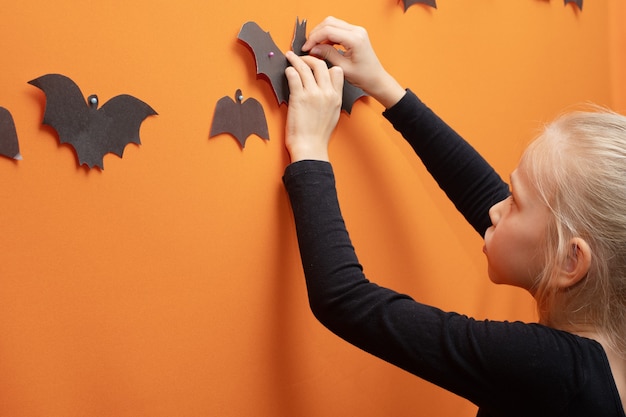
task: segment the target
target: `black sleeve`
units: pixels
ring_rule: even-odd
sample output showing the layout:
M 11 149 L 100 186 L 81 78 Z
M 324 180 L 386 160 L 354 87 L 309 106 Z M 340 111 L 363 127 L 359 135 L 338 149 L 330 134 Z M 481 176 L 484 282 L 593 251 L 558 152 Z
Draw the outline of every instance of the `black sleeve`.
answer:
M 366 279 L 351 242 L 340 211 L 332 168 L 329 163 L 318 161 L 301 161 L 287 166 L 283 179 L 291 202 L 311 309 L 318 320 L 334 333 L 350 343 L 403 369 L 468 399 L 486 409 L 510 411 L 506 414 L 492 413 L 482 415 L 529 416 L 560 415 L 580 389 L 584 375 L 577 363 L 581 357 L 575 337 L 542 326 L 517 323 L 479 321 L 417 302 L 408 296 L 380 286 Z
M 433 112 L 408 89 L 405 95 L 396 105 L 382 113 L 403 136 L 413 148 L 435 180 L 467 220 L 482 237 L 491 223 L 488 214 L 489 208 L 509 195 L 508 186 L 478 152 Z

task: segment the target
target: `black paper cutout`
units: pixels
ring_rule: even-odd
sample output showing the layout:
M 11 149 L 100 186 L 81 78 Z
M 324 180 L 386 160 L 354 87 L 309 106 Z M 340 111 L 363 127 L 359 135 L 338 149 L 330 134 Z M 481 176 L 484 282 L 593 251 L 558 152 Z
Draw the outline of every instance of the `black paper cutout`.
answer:
M 583 4 L 583 0 L 564 0 L 564 4 L 566 5 L 569 3 L 573 3 L 578 6 L 578 7 L 582 12 Z
M 22 159 L 19 149 L 18 137 L 12 115 L 7 109 L 0 107 L 0 154 L 9 158 L 20 160 Z
M 409 7 L 415 4 L 423 4 L 437 9 L 436 0 L 403 0 L 404 9 L 405 13 Z
M 209 138 L 224 133 L 229 133 L 237 139 L 243 149 L 248 136 L 255 134 L 263 139 L 269 140 L 269 136 L 267 124 L 264 111 L 262 105 L 255 98 L 249 98 L 243 102 L 243 95 L 239 88 L 235 94 L 235 102 L 228 95 L 218 100 L 215 110 Z
M 61 143 L 70 143 L 74 148 L 78 157 L 79 165 L 86 164 L 89 168 L 98 167 L 103 170 L 103 156 L 108 153 L 114 153 L 121 158 L 125 147 L 129 143 L 140 144 L 139 131 L 141 123 L 149 116 L 157 114 L 149 105 L 134 97 L 124 94 L 113 97 L 98 110 L 98 99 L 96 95 L 89 96 L 87 102 L 78 86 L 68 77 L 58 74 L 48 74 L 28 82 L 45 92 L 46 102 L 43 123 L 50 126 L 56 130 Z
M 238 38 L 246 44 L 252 51 L 255 57 L 257 69 L 256 74 L 265 76 L 270 82 L 279 105 L 283 103 L 288 103 L 289 91 L 287 80 L 285 74 L 285 70 L 289 64 L 286 58 L 272 39 L 269 33 L 264 31 L 254 22 L 247 22 L 241 28 Z M 344 86 L 342 105 L 342 109 L 350 113 L 354 102 L 359 98 L 366 95 L 363 91 L 346 82 L 345 81 Z M 306 40 L 306 19 L 301 23 L 297 18 L 292 44 L 292 48 L 296 54 L 303 55 L 301 47 Z

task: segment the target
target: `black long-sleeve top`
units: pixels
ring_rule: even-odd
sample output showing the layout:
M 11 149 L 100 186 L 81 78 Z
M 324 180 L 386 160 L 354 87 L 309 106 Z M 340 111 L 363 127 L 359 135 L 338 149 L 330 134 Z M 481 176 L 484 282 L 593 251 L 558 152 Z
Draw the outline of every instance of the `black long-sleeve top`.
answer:
M 283 179 L 292 205 L 311 309 L 320 322 L 337 335 L 364 350 L 471 401 L 479 407 L 478 417 L 540 417 L 625 416 L 604 350 L 598 342 L 537 324 L 477 320 L 422 304 L 408 296 L 372 283 L 365 277 L 352 245 L 341 214 L 331 164 L 320 161 L 300 161 L 287 166 Z M 411 145 L 441 187 L 476 231 L 482 235 L 490 225 L 488 210 L 492 205 L 508 196 L 508 187 L 476 151 L 408 90 L 402 101 L 383 113 Z

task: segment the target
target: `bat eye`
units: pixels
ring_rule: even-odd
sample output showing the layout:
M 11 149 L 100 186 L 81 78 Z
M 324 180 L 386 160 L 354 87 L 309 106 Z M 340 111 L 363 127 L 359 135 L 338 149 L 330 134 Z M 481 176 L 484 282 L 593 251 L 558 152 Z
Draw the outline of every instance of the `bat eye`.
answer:
M 98 99 L 97 95 L 92 95 L 88 97 L 88 100 L 87 100 L 90 107 L 96 109 L 98 106 Z

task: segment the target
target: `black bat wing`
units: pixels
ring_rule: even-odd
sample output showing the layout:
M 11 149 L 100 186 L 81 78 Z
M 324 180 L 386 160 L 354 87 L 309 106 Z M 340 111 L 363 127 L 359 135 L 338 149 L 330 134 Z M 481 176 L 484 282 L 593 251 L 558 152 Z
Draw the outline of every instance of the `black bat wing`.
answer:
M 221 134 L 228 133 L 235 137 L 243 147 L 245 142 L 241 127 L 241 112 L 239 111 L 237 103 L 227 96 L 225 96 L 218 100 L 215 109 L 209 137 L 212 137 Z
M 415 4 L 423 4 L 437 9 L 436 0 L 403 0 L 404 8 L 405 13 L 407 9 L 411 6 Z
M 280 49 L 274 42 L 268 32 L 264 32 L 255 22 L 247 22 L 242 27 L 237 38 L 247 44 L 254 54 L 257 67 L 257 75 L 261 74 L 267 77 L 271 84 L 279 104 L 288 103 L 289 91 L 285 71 L 288 65 L 288 61 Z
M 73 145 L 79 140 L 80 133 L 86 130 L 89 125 L 89 108 L 81 91 L 77 85 L 69 78 L 63 75 L 57 74 L 48 74 L 32 80 L 28 83 L 40 89 L 45 93 L 46 101 L 43 123 L 50 126 L 56 130 L 61 143 L 69 143 Z
M 246 138 L 251 135 L 255 134 L 265 140 L 269 140 L 268 126 L 263 108 L 260 102 L 253 98 L 250 98 L 241 103 L 240 108 L 242 124 L 242 135 Z M 244 138 L 244 143 L 242 143 L 242 147 L 244 146 L 245 140 Z
M 343 90 L 342 95 L 342 110 L 346 111 L 349 115 L 351 113 L 354 102 L 360 98 L 368 95 L 363 91 L 363 90 L 353 85 L 348 82 L 344 82 Z
M 346 81 L 344 83 L 342 95 L 342 110 L 346 111 L 349 115 L 351 113 L 354 102 L 361 97 L 367 96 L 367 94 L 361 89 Z M 292 45 L 292 49 L 297 55 L 301 56 L 307 54 L 302 51 L 302 47 L 306 41 L 306 19 L 301 22 L 297 18 Z M 328 67 L 332 65 L 326 60 Z
M 21 159 L 17 134 L 14 122 L 11 113 L 6 109 L 0 106 L 0 155 L 15 159 Z
M 108 153 L 113 153 L 121 157 L 127 144 L 131 143 L 140 144 L 140 127 L 142 123 L 148 116 L 157 115 L 156 111 L 146 103 L 130 95 L 123 94 L 110 99 L 99 109 L 95 113 L 89 129 L 90 136 L 93 140 L 90 147 L 91 151 L 80 155 L 80 164 L 86 163 L 90 167 L 97 166 L 103 169 L 103 156 Z

